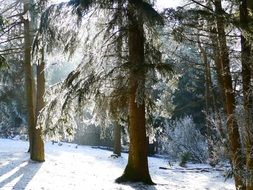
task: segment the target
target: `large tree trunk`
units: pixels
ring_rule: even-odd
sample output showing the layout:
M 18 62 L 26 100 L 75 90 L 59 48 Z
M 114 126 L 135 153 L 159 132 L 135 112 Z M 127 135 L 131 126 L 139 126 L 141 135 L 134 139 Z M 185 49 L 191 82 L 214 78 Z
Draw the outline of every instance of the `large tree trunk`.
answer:
M 38 144 L 38 138 L 41 138 L 36 127 L 35 103 L 34 88 L 34 83 L 32 67 L 31 60 L 31 49 L 33 36 L 32 33 L 32 29 L 30 21 L 26 18 L 23 19 L 24 27 L 24 63 L 25 71 L 26 85 L 26 89 L 28 117 L 29 138 L 30 148 L 29 146 L 30 152 L 30 158 L 35 161 L 40 161 L 38 162 L 44 161 L 44 150 L 43 148 L 43 152 L 37 152 L 42 150 Z M 23 8 L 24 6 L 24 11 L 28 16 L 29 11 L 31 8 L 30 2 L 25 0 L 24 3 Z M 40 155 L 43 154 L 43 156 Z
M 249 190 L 253 190 L 253 140 L 252 135 L 253 135 L 252 131 L 253 131 L 252 115 L 251 110 L 252 112 L 252 101 L 251 78 L 251 67 L 250 67 L 252 63 L 251 46 L 249 42 L 244 35 L 244 33 L 242 33 L 241 38 L 241 55 L 242 69 L 243 91 L 244 112 L 245 118 L 245 136 L 246 158 L 246 166 L 247 170 L 246 181 L 246 189 Z M 240 9 L 240 21 L 244 26 L 242 27 L 246 29 L 250 27 L 249 26 L 248 9 L 247 0 L 241 0 Z
M 153 184 L 150 176 L 148 167 L 147 150 L 147 142 L 145 122 L 145 111 L 144 92 L 140 92 L 140 89 L 143 90 L 145 81 L 145 73 L 143 68 L 144 60 L 144 37 L 143 22 L 141 17 L 136 14 L 137 9 L 132 8 L 139 2 L 141 3 L 142 0 L 129 0 L 128 11 L 128 18 L 129 28 L 128 34 L 129 60 L 131 65 L 131 69 L 129 79 L 129 98 L 128 102 L 129 106 L 129 129 L 130 143 L 129 150 L 128 163 L 122 176 L 115 181 L 118 182 L 124 182 L 128 181 L 137 182 L 143 182 L 147 184 Z M 141 101 L 138 99 L 142 99 Z
M 29 146 L 30 153 L 33 145 L 32 143 L 33 135 L 33 130 L 35 127 L 35 119 L 34 92 L 34 88 L 33 75 L 31 63 L 31 49 L 32 39 L 30 35 L 30 25 L 29 20 L 25 18 L 24 20 L 23 18 L 24 28 L 24 64 L 25 72 L 26 98 L 27 102 L 28 118 L 29 141 Z M 25 1 L 24 2 L 24 12 L 28 12 L 30 8 L 30 6 L 29 2 Z
M 231 154 L 231 158 L 235 183 L 237 189 L 245 189 L 245 186 L 242 175 L 244 165 L 244 161 L 241 148 L 241 143 L 238 126 L 237 121 L 235 117 L 235 97 L 232 85 L 232 79 L 230 71 L 230 66 L 228 49 L 226 39 L 225 28 L 224 23 L 224 19 L 222 16 L 223 11 L 221 3 L 221 0 L 215 0 L 214 3 L 215 7 L 215 11 L 217 14 L 216 20 L 217 24 L 218 39 L 220 51 L 222 72 L 222 77 L 223 85 L 225 92 L 225 99 L 227 119 L 227 124 L 228 134 L 230 145 Z
M 44 49 L 42 49 L 41 52 L 41 61 L 37 66 L 37 84 L 36 103 L 36 122 L 34 123 L 37 123 L 37 119 L 40 111 L 41 111 L 44 106 L 44 102 L 45 84 L 45 74 L 44 69 L 45 71 L 44 53 Z M 43 161 L 45 160 L 44 153 L 44 143 L 42 137 L 42 129 L 40 128 L 35 128 L 34 132 L 33 147 L 31 154 L 32 155 L 32 159 L 38 161 Z

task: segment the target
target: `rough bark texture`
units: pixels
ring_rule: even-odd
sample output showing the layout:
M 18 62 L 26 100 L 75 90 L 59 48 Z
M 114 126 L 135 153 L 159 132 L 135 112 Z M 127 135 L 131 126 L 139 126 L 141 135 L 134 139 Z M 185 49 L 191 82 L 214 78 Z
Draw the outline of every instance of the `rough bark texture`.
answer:
M 123 26 L 122 21 L 123 23 L 123 15 L 122 10 L 121 10 L 123 6 L 123 2 L 122 0 L 118 0 L 117 5 L 117 7 L 120 11 L 118 17 L 117 23 L 119 32 L 118 33 L 118 38 L 116 42 L 117 48 L 117 54 L 118 64 L 121 65 L 122 65 L 122 52 L 123 40 L 122 36 L 121 27 Z M 119 123 L 119 119 L 118 117 L 120 117 L 118 113 L 118 111 L 115 112 L 117 112 L 116 117 L 114 128 L 114 146 L 113 153 L 117 155 L 117 156 L 121 156 L 121 127 Z M 120 81 L 118 85 L 121 86 L 121 82 Z M 118 110 L 121 111 L 122 107 L 125 107 L 123 106 Z
M 114 144 L 113 153 L 117 155 L 117 156 L 121 156 L 121 126 L 118 124 L 117 123 L 114 127 Z
M 30 158 L 35 161 L 40 161 L 38 162 L 44 161 L 44 152 L 39 152 L 42 150 L 40 145 L 38 143 L 38 139 L 42 137 L 38 134 L 38 130 L 36 130 L 35 112 L 34 87 L 34 82 L 32 69 L 31 60 L 31 55 L 32 37 L 33 39 L 31 32 L 30 21 L 27 19 L 23 19 L 24 27 L 24 63 L 25 71 L 26 85 L 26 89 L 28 116 L 29 139 L 30 147 L 29 146 L 30 153 Z M 28 12 L 31 8 L 30 3 L 29 1 L 24 1 L 24 12 Z
M 137 10 L 133 9 L 135 3 L 134 0 L 130 0 L 128 7 L 128 16 L 129 28 L 128 36 L 129 56 L 131 67 L 129 82 L 129 98 L 128 102 L 129 104 L 129 129 L 130 143 L 129 150 L 128 163 L 122 176 L 117 179 L 116 178 L 116 182 L 143 182 L 147 184 L 153 184 L 150 176 L 148 167 L 147 150 L 147 143 L 145 121 L 145 104 L 144 100 L 141 102 L 136 101 L 137 95 L 138 86 L 142 84 L 144 88 L 145 78 L 144 68 L 140 67 L 144 64 L 144 35 L 142 19 L 136 15 Z M 144 97 L 144 93 L 140 95 Z M 141 3 L 142 0 L 137 1 Z
M 236 188 L 239 189 L 245 189 L 245 185 L 243 180 L 242 173 L 244 165 L 243 156 L 242 154 L 240 138 L 238 126 L 234 113 L 235 113 L 235 99 L 234 92 L 232 86 L 232 79 L 230 71 L 230 66 L 228 50 L 226 39 L 225 29 L 224 22 L 224 18 L 220 15 L 222 15 L 223 11 L 221 3 L 221 0 L 215 0 L 214 4 L 215 6 L 215 10 L 217 14 L 217 20 L 216 18 L 217 25 L 218 39 L 220 51 L 222 72 L 222 77 L 223 85 L 225 92 L 225 98 L 227 117 L 227 126 L 231 152 L 231 158 L 234 176 Z
M 31 46 L 32 40 L 30 34 L 30 27 L 29 20 L 25 19 L 23 20 L 24 26 L 24 61 L 25 75 L 26 97 L 27 101 L 28 119 L 29 140 L 29 144 L 30 144 L 29 150 L 33 149 L 32 148 L 33 130 L 35 123 L 34 102 L 34 98 L 33 94 L 34 90 L 33 76 L 31 62 Z M 28 11 L 30 7 L 29 3 L 25 2 L 27 3 L 24 3 L 24 12 L 26 12 Z
M 44 71 L 45 67 L 44 58 L 44 50 L 41 51 L 42 57 L 41 61 L 42 60 L 37 66 L 37 80 L 36 107 L 36 118 L 38 117 L 39 113 L 44 106 L 44 98 L 43 98 L 45 91 L 45 75 Z M 44 143 L 42 137 L 42 130 L 40 127 L 39 129 L 35 128 L 34 131 L 33 147 L 32 152 L 32 159 L 38 161 L 43 161 L 45 160 L 44 153 Z
M 247 171 L 246 180 L 246 189 L 249 190 L 253 190 L 253 148 L 252 127 L 253 129 L 252 122 L 252 101 L 251 78 L 251 66 L 252 62 L 251 53 L 251 46 L 249 42 L 244 35 L 244 33 L 242 33 L 241 38 L 241 55 L 242 69 L 243 91 L 244 114 L 245 116 L 245 136 L 246 158 L 246 167 Z M 243 26 L 245 29 L 249 28 L 248 8 L 247 1 L 248 0 L 241 0 L 240 9 L 240 21 Z

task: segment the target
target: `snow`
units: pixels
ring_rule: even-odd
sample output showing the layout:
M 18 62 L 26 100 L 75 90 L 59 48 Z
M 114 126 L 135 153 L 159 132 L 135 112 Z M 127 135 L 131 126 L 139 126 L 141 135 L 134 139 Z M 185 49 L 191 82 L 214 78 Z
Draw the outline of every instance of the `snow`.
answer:
M 183 2 L 182 0 L 175 0 L 171 1 L 165 0 L 157 0 L 155 6 L 157 9 L 162 10 L 164 8 L 176 8 L 176 7 L 181 5 Z
M 161 167 L 169 168 L 168 160 L 161 158 L 149 158 L 149 168 L 153 181 L 158 185 L 152 186 L 146 186 L 140 183 L 130 184 L 117 184 L 113 181 L 122 174 L 127 162 L 127 154 L 123 154 L 122 157 L 116 159 L 111 157 L 111 151 L 97 149 L 87 146 L 76 146 L 76 144 L 64 143 L 60 146 L 48 142 L 45 147 L 46 151 L 46 161 L 43 163 L 37 163 L 30 160 L 27 152 L 28 142 L 18 140 L 4 139 L 0 139 L 0 190 L 21 190 L 25 189 L 30 190 L 81 190 L 85 189 L 90 190 L 129 190 L 133 189 L 158 190 L 163 190 L 167 189 L 174 190 L 235 190 L 232 178 L 226 182 L 222 176 L 222 172 L 215 171 L 209 172 L 191 172 L 189 171 L 181 172 L 182 168 L 177 165 L 172 166 L 169 170 L 158 169 Z M 207 168 L 210 166 L 199 164 L 190 164 L 189 168 Z

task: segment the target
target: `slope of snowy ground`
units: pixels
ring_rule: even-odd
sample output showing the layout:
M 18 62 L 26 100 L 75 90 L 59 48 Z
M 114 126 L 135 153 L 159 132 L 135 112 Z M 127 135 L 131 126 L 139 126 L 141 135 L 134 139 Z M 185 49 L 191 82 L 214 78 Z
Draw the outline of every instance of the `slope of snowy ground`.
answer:
M 26 153 L 28 145 L 27 142 L 16 140 L 0 139 L 0 190 L 11 190 L 9 189 L 21 190 L 25 189 L 30 190 L 114 190 L 129 190 L 133 189 L 150 190 L 163 190 L 167 189 L 174 190 L 180 190 L 184 189 L 191 190 L 234 190 L 234 185 L 232 179 L 225 182 L 221 172 L 216 171 L 208 172 L 193 172 L 189 171 L 183 172 L 179 169 L 165 170 L 159 169 L 159 167 L 168 167 L 168 161 L 158 158 L 149 158 L 149 167 L 153 181 L 158 184 L 154 186 L 146 186 L 139 183 L 133 184 L 117 184 L 113 181 L 121 175 L 127 162 L 127 154 L 123 154 L 121 158 L 115 159 L 110 157 L 111 153 L 110 151 L 94 149 L 87 146 L 78 146 L 77 149 L 75 144 L 64 143 L 60 146 L 49 143 L 46 144 L 46 162 L 38 164 L 29 160 L 29 154 Z M 206 165 L 191 165 L 192 167 L 209 167 Z

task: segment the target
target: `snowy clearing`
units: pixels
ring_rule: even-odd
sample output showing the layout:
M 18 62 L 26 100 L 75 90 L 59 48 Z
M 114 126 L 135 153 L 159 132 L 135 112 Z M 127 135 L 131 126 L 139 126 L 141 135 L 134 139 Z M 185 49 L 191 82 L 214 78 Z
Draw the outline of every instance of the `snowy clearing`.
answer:
M 184 189 L 191 190 L 235 190 L 232 178 L 226 182 L 222 176 L 222 172 L 217 171 L 207 172 L 194 172 L 190 171 L 180 172 L 184 170 L 177 165 L 173 166 L 168 170 L 159 169 L 159 167 L 169 168 L 168 161 L 160 158 L 149 158 L 149 166 L 152 179 L 158 185 L 152 186 L 146 186 L 139 183 L 133 184 L 117 184 L 113 181 L 122 174 L 127 162 L 127 154 L 123 154 L 121 158 L 115 159 L 111 157 L 112 152 L 104 150 L 96 149 L 86 146 L 76 146 L 75 144 L 63 143 L 62 147 L 56 144 L 46 143 L 46 162 L 38 164 L 29 160 L 29 155 L 27 152 L 28 142 L 6 139 L 0 139 L 0 190 L 11 190 L 9 189 L 21 190 L 25 189 L 30 190 L 53 190 L 58 189 L 65 190 L 81 190 L 85 189 L 90 190 L 112 190 L 116 189 L 121 190 L 139 189 L 152 190 L 162 190 L 166 189 L 175 190 L 180 190 Z M 191 164 L 188 168 L 208 168 L 208 165 L 197 165 Z

